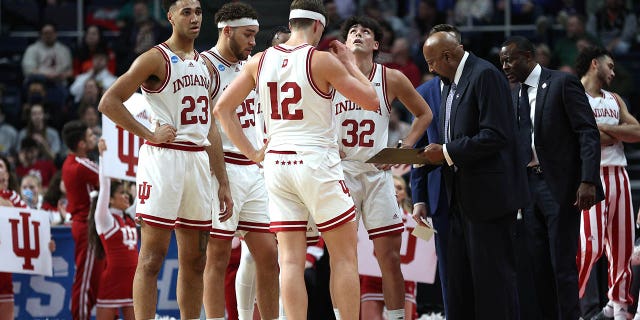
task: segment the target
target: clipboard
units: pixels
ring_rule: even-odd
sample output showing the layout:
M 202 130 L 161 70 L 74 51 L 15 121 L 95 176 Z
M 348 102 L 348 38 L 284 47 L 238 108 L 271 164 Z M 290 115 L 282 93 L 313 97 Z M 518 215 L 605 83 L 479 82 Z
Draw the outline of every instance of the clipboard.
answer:
M 391 164 L 423 164 L 428 165 L 428 160 L 417 155 L 423 151 L 423 149 L 404 148 L 384 148 L 375 155 L 366 161 L 366 163 Z

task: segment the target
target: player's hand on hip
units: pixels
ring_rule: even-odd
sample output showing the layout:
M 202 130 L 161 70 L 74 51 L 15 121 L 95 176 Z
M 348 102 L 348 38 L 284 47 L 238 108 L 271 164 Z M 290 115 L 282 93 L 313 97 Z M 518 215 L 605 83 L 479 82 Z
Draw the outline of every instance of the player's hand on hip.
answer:
M 234 204 L 231 195 L 230 189 L 228 184 L 220 184 L 218 192 L 218 196 L 220 205 L 219 212 L 219 222 L 223 222 L 227 220 L 232 216 L 233 212 L 233 208 Z
M 259 149 L 254 151 L 254 154 L 250 157 L 250 161 L 251 160 L 257 164 L 259 164 L 264 160 L 265 156 L 266 150 L 270 141 L 269 138 L 262 147 L 262 148 Z
M 587 182 L 582 182 L 579 186 L 577 193 L 577 201 L 573 204 L 581 210 L 589 210 L 592 206 L 596 204 L 596 190 L 595 185 Z
M 424 222 L 423 218 L 424 219 L 425 219 L 427 215 L 427 210 L 426 203 L 416 203 L 413 208 L 412 217 L 417 224 L 420 225 L 427 226 Z
M 176 130 L 172 125 L 166 124 L 161 125 L 158 123 L 156 123 L 156 127 L 154 131 L 152 139 L 153 139 L 152 143 L 168 143 L 173 142 L 176 136 Z

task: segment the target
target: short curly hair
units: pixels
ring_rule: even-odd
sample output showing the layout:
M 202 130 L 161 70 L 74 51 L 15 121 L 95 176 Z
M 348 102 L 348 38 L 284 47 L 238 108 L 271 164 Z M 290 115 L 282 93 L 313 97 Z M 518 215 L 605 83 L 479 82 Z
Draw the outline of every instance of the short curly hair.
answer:
M 240 2 L 233 2 L 224 4 L 216 13 L 215 16 L 215 22 L 216 24 L 223 21 L 227 21 L 245 18 L 257 19 L 258 17 L 257 13 L 254 8 L 247 4 Z
M 591 63 L 593 59 L 599 59 L 603 57 L 607 56 L 611 57 L 611 54 L 605 49 L 599 46 L 591 46 L 584 49 L 580 52 L 576 58 L 575 66 L 575 70 L 578 78 L 582 78 L 589 70 Z
M 368 17 L 364 16 L 353 16 L 349 18 L 342 24 L 340 32 L 342 39 L 346 41 L 349 31 L 353 26 L 358 25 L 372 30 L 374 34 L 374 41 L 381 41 L 383 36 L 382 28 L 378 22 Z

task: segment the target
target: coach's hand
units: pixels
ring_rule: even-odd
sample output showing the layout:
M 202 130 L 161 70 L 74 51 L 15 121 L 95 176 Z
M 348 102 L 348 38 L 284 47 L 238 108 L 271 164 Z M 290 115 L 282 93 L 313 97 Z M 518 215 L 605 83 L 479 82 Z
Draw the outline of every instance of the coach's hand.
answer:
M 159 125 L 156 121 L 156 127 L 153 133 L 152 138 L 150 142 L 158 144 L 165 143 L 169 143 L 173 142 L 176 136 L 176 129 L 172 126 L 168 124 Z
M 227 220 L 232 216 L 233 212 L 233 208 L 234 204 L 231 195 L 230 188 L 228 183 L 223 183 L 225 184 L 220 184 L 218 192 L 218 196 L 220 205 L 219 212 L 219 222 L 223 222 Z
M 579 186 L 577 193 L 577 198 L 574 206 L 578 207 L 581 210 L 589 210 L 592 206 L 596 204 L 596 190 L 595 185 L 587 182 L 582 182 Z
M 424 221 L 424 220 L 427 216 L 427 208 L 426 203 L 416 203 L 413 208 L 412 217 L 416 223 L 420 225 L 427 226 Z

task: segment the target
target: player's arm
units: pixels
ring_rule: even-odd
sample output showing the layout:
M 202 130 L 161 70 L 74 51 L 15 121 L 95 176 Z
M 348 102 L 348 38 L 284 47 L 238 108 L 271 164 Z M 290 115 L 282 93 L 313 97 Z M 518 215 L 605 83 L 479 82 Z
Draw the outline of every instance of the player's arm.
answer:
M 236 112 L 238 105 L 240 105 L 255 86 L 255 80 L 258 68 L 258 64 L 263 53 L 258 53 L 252 57 L 243 69 L 239 76 L 235 78 L 229 86 L 224 91 L 218 100 L 214 108 L 214 117 L 219 121 L 224 131 L 235 146 L 248 158 L 259 164 L 264 158 L 264 151 L 266 144 L 261 150 L 256 150 L 246 136 L 243 131 Z
M 630 113 L 625 103 L 617 93 L 613 93 L 619 105 L 620 113 L 620 120 L 618 125 L 599 125 L 599 129 L 607 134 L 620 141 L 631 143 L 640 142 L 640 124 Z
M 397 98 L 415 117 L 411 125 L 411 128 L 407 136 L 402 138 L 402 145 L 412 148 L 424 133 L 431 122 L 433 117 L 430 107 L 427 103 L 414 88 L 408 78 L 398 70 L 385 68 L 387 73 L 387 95 L 391 101 Z
M 167 124 L 160 126 L 157 123 L 155 131 L 151 131 L 133 117 L 123 104 L 144 82 L 152 76 L 162 79 L 168 76 L 165 70 L 165 61 L 160 52 L 155 49 L 151 49 L 137 58 L 132 64 L 127 72 L 118 78 L 110 88 L 104 94 L 99 104 L 98 109 L 118 125 L 128 131 L 153 143 L 160 143 L 171 142 L 175 137 L 175 128 Z
M 352 53 L 348 50 L 344 44 L 334 40 L 331 44 L 331 53 L 321 52 L 315 52 L 312 58 L 311 67 L 314 74 L 314 80 L 316 79 L 315 74 L 318 74 L 318 78 L 323 79 L 350 100 L 367 110 L 375 111 L 379 108 L 380 102 L 374 88 L 369 80 L 358 68 L 355 62 L 355 58 Z

